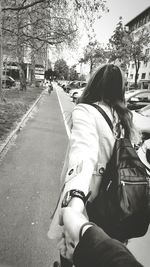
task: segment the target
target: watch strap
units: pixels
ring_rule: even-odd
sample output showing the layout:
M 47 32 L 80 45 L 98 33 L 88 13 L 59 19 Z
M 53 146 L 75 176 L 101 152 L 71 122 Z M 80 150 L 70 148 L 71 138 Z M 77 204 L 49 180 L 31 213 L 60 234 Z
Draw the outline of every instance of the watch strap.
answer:
M 84 205 L 85 205 L 91 193 L 90 191 L 87 195 L 86 197 L 84 193 L 84 192 L 80 190 L 74 189 L 71 190 L 67 192 L 66 193 L 63 199 L 61 207 L 63 208 L 68 206 L 70 202 L 72 199 L 72 198 L 76 197 L 81 199 L 83 201 Z

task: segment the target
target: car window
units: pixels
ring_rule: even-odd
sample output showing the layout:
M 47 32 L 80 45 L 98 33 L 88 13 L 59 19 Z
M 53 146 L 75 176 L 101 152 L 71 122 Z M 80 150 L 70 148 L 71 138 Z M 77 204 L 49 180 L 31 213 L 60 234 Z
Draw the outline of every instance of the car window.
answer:
M 8 79 L 11 81 L 16 81 L 10 76 L 8 76 Z
M 83 87 L 84 87 L 88 84 L 85 82 L 80 85 Z
M 142 113 L 144 116 L 150 116 L 150 109 L 148 109 L 146 110 Z
M 146 116 L 150 116 L 150 104 L 147 105 L 139 110 L 136 112 L 138 112 L 143 115 Z
M 133 89 L 133 90 L 126 91 L 125 94 L 125 98 L 128 102 L 128 98 L 129 99 L 133 96 L 137 95 L 137 93 L 141 93 L 141 89 L 140 91 L 138 90 Z

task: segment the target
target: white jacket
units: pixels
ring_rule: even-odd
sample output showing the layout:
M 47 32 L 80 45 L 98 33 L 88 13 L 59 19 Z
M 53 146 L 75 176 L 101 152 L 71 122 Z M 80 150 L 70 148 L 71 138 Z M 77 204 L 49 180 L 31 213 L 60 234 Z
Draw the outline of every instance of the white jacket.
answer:
M 67 173 L 62 175 L 62 180 L 65 175 L 65 180 L 66 184 L 65 188 L 67 191 L 74 188 L 78 189 L 82 191 L 87 195 L 92 185 L 92 189 L 96 181 L 96 185 L 100 178 L 100 174 L 105 168 L 107 163 L 111 156 L 115 140 L 115 138 L 110 128 L 107 123 L 103 117 L 98 111 L 97 109 L 90 105 L 84 104 L 78 104 L 74 109 L 72 115 L 73 126 L 70 139 L 69 146 L 69 150 L 67 162 Z M 107 114 L 113 122 L 113 117 L 111 111 L 109 107 L 101 104 L 101 106 Z M 96 193 L 95 192 L 96 187 L 92 193 Z
M 112 154 L 113 146 L 114 148 L 115 137 L 103 116 L 99 112 L 97 109 L 90 105 L 86 104 L 79 104 L 75 106 L 72 115 L 72 119 L 73 125 L 70 138 L 68 151 L 66 157 L 61 177 L 63 185 L 65 183 L 63 191 L 61 194 L 60 199 L 53 218 L 50 227 L 48 235 L 51 238 L 56 238 L 59 233 L 59 214 L 62 200 L 65 194 L 69 190 L 74 189 L 78 189 L 82 191 L 87 195 L 88 191 L 92 191 L 90 201 L 96 197 L 100 183 L 102 178 L 102 174 Z M 115 124 L 111 110 L 109 107 L 103 104 L 99 104 L 107 114 L 113 123 Z M 119 120 L 116 114 L 116 122 Z

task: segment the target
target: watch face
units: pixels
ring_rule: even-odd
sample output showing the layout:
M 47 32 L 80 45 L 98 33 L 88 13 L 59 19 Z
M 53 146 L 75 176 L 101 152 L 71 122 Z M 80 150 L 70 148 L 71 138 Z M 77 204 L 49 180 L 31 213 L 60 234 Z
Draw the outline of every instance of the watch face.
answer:
M 66 193 L 62 202 L 62 207 L 67 207 L 73 197 L 77 197 L 81 199 L 84 203 L 85 205 L 86 201 L 86 198 L 83 192 L 79 190 L 74 189 L 72 190 L 71 190 L 67 192 Z

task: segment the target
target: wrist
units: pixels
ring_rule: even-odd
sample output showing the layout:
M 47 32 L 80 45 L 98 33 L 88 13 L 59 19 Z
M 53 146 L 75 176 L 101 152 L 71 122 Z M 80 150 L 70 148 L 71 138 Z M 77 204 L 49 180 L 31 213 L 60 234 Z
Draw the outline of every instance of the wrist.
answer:
M 85 205 L 91 193 L 90 191 L 86 197 L 84 193 L 84 192 L 80 190 L 76 189 L 72 189 L 72 190 L 66 192 L 66 193 L 63 199 L 61 207 L 63 208 L 68 206 L 73 200 L 74 198 L 77 199 L 81 199 L 79 200 L 83 202 L 83 206 Z
M 83 224 L 80 229 L 79 234 L 79 241 L 80 241 L 83 235 L 87 230 L 89 228 L 95 226 L 95 223 L 91 222 L 87 222 Z
M 82 213 L 84 209 L 84 201 L 83 203 L 82 199 L 75 197 L 73 197 L 70 202 L 68 206 L 72 208 L 74 211 L 81 212 Z
M 89 228 L 94 226 L 90 224 L 89 225 L 85 225 L 82 229 L 82 232 L 81 239 L 84 234 L 88 229 Z

